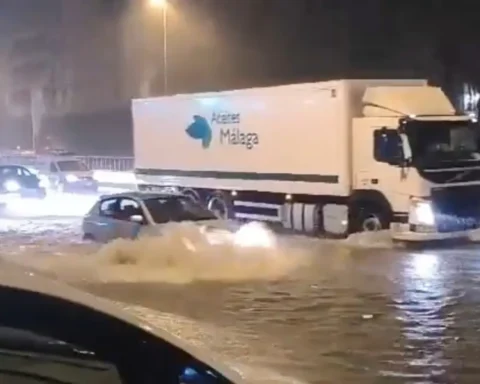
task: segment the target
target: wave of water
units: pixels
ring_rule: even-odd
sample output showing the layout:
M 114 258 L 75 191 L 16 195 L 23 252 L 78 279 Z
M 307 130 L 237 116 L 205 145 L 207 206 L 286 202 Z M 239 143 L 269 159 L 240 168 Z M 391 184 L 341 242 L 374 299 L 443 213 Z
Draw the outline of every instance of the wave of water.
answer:
M 75 234 L 76 241 L 66 239 L 75 232 L 65 232 L 59 242 L 54 223 L 50 223 L 50 230 L 38 231 L 34 241 L 28 241 L 28 231 L 23 237 L 23 245 L 17 244 L 17 249 L 5 255 L 8 259 L 43 271 L 51 275 L 69 280 L 79 279 L 106 282 L 150 282 L 189 283 L 195 281 L 226 281 L 273 280 L 288 276 L 307 264 L 311 254 L 309 250 L 295 247 L 284 242 L 281 246 L 275 246 L 269 249 L 237 246 L 229 243 L 216 245 L 209 244 L 197 225 L 187 223 L 175 224 L 166 227 L 161 236 L 140 238 L 136 240 L 118 239 L 102 246 L 79 243 L 80 234 Z M 15 238 L 20 241 L 21 233 L 16 233 L 15 227 L 5 232 L 12 236 L 11 249 L 15 247 Z
M 388 232 L 355 234 L 344 240 L 325 240 L 295 236 L 269 234 L 276 239 L 276 245 L 269 249 L 243 247 L 230 244 L 216 245 L 209 244 L 198 227 L 190 223 L 173 224 L 168 226 L 161 237 L 146 237 L 135 240 L 119 239 L 104 245 L 86 243 L 81 240 L 81 219 L 61 217 L 34 217 L 29 219 L 21 218 L 0 220 L 0 232 L 2 236 L 0 255 L 5 259 L 36 269 L 65 280 L 89 280 L 101 282 L 161 282 L 183 284 L 199 281 L 215 281 L 236 282 L 256 280 L 268 281 L 289 278 L 303 271 L 308 271 L 308 266 L 323 255 L 335 253 L 342 254 L 350 249 L 364 249 L 393 248 Z

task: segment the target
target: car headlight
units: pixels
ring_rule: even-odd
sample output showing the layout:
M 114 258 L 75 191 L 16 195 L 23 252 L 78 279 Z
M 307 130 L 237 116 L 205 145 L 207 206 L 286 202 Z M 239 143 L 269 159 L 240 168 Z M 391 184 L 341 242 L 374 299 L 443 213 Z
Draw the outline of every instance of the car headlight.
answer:
M 66 181 L 71 183 L 74 182 L 78 181 L 79 180 L 78 176 L 71 174 L 67 174 L 66 177 Z
M 4 188 L 9 192 L 17 192 L 21 189 L 20 185 L 17 181 L 13 180 L 8 180 L 4 182 Z
M 274 247 L 276 243 L 276 238 L 273 232 L 262 223 L 256 222 L 252 222 L 242 226 L 234 235 L 233 241 L 235 245 L 242 247 L 249 247 L 270 248 Z
M 435 216 L 431 201 L 420 199 L 412 199 L 411 202 L 409 216 L 409 224 L 428 226 L 435 226 Z

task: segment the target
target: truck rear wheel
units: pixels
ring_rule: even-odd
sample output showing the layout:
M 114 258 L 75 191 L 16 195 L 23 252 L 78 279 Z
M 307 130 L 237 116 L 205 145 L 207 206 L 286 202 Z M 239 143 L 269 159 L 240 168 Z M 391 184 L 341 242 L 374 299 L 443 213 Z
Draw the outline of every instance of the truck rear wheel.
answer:
M 232 200 L 226 193 L 222 192 L 216 192 L 212 194 L 207 198 L 207 208 L 214 213 L 218 217 L 221 219 L 231 219 L 235 217 Z

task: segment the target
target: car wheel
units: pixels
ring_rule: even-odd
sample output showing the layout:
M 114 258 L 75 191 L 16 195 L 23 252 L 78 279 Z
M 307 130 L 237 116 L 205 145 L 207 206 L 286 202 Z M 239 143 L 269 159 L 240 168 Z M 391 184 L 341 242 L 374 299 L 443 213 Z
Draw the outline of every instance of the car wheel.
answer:
M 83 236 L 83 240 L 86 241 L 93 241 L 91 242 L 95 241 L 95 237 L 92 234 L 86 233 Z

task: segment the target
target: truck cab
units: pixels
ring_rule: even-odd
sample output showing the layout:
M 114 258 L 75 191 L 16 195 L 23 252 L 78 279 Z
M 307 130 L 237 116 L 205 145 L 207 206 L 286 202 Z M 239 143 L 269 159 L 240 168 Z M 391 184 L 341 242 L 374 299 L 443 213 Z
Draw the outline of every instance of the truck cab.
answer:
M 453 106 L 440 88 L 426 86 L 422 87 L 378 87 L 367 89 L 363 97 L 363 116 L 353 119 L 353 161 L 354 189 L 366 195 L 376 195 L 377 207 L 366 207 L 370 220 L 363 220 L 362 225 L 379 225 L 383 219 L 388 221 L 394 239 L 406 241 L 439 240 L 467 236 L 470 231 L 480 227 L 480 167 L 479 126 L 474 118 L 457 114 Z M 386 210 L 380 209 L 383 196 L 387 200 L 383 206 L 389 206 Z M 387 210 L 389 217 L 384 218 Z

